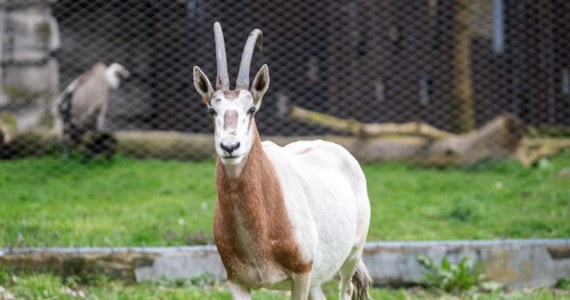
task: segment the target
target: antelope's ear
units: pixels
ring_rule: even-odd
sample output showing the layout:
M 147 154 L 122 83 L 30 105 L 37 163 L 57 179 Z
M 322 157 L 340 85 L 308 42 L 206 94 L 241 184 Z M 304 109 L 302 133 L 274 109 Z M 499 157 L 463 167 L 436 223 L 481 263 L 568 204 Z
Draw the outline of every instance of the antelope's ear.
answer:
M 268 88 L 270 80 L 268 67 L 265 63 L 260 69 L 256 75 L 253 81 L 250 91 L 253 97 L 253 99 L 256 105 L 259 106 L 260 102 Z
M 194 86 L 196 90 L 202 97 L 208 106 L 210 106 L 211 99 L 214 93 L 212 86 L 209 80 L 202 70 L 198 67 L 196 65 L 193 69 L 193 78 Z

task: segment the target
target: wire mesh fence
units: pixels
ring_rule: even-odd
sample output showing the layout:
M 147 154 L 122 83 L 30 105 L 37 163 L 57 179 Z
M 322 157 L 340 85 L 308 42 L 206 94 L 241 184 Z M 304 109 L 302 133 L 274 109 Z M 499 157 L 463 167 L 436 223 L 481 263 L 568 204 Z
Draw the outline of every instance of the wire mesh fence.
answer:
M 272 80 L 255 120 L 262 137 L 282 144 L 304 138 L 324 137 L 344 146 L 362 162 L 392 159 L 429 166 L 463 166 L 489 158 L 508 158 L 523 145 L 542 151 L 540 145 L 522 143 L 530 126 L 569 136 L 570 121 L 570 2 L 561 0 L 323 0 L 319 1 L 211 0 L 0 0 L 0 188 L 0 246 L 122 246 L 211 244 L 212 213 L 216 197 L 212 160 L 215 156 L 213 126 L 205 104 L 193 86 L 193 66 L 200 66 L 213 84 L 217 71 L 212 23 L 219 21 L 223 25 L 231 83 L 233 88 L 244 44 L 252 28 L 263 30 L 263 49 L 254 51 L 250 79 L 266 63 Z M 485 163 L 468 167 L 465 173 L 414 169 L 390 165 L 366 166 L 372 207 L 373 228 L 393 228 L 392 224 L 420 224 L 424 233 L 405 235 L 408 227 L 393 231 L 376 231 L 371 239 L 428 239 L 564 237 L 566 206 L 570 198 L 562 180 L 546 180 L 556 175 L 506 164 L 486 173 Z M 492 213 L 512 210 L 512 222 L 486 223 L 490 230 L 482 234 L 459 226 L 478 227 L 485 222 L 504 219 Z M 420 220 L 427 221 L 452 219 L 452 223 L 416 223 Z M 551 163 L 560 170 L 567 160 Z M 448 236 L 441 228 L 453 228 L 454 233 Z M 108 107 L 97 101 L 109 96 Z M 184 160 L 211 159 L 190 164 Z M 570 138 L 561 145 L 570 149 Z M 84 101 L 68 102 L 75 97 Z
M 112 132 L 153 132 L 157 144 L 164 145 L 160 138 L 170 133 L 209 134 L 213 129 L 205 108 L 192 83 L 192 67 L 198 65 L 213 79 L 216 73 L 212 23 L 219 20 L 224 28 L 230 76 L 234 81 L 245 38 L 254 27 L 264 31 L 264 48 L 253 55 L 252 74 L 264 64 L 270 67 L 271 84 L 256 120 L 262 136 L 302 136 L 347 133 L 340 130 L 299 121 L 291 116 L 292 107 L 297 107 L 363 123 L 422 122 L 451 133 L 462 133 L 478 128 L 505 112 L 512 113 L 526 125 L 570 126 L 570 29 L 567 21 L 570 16 L 570 3 L 566 1 L 494 0 L 469 1 L 465 0 L 372 1 L 356 0 L 293 1 L 117 0 L 60 0 L 56 1 L 0 1 L 2 9 L 1 19 L 4 94 L 0 100 L 1 110 L 12 113 L 20 130 L 54 126 L 49 113 L 59 94 L 99 61 L 105 64 L 120 63 L 131 75 L 111 92 L 109 106 L 104 117 L 105 130 Z M 195 147 L 180 147 L 181 157 L 190 158 L 203 146 L 197 142 Z M 134 146 L 143 157 L 148 148 Z

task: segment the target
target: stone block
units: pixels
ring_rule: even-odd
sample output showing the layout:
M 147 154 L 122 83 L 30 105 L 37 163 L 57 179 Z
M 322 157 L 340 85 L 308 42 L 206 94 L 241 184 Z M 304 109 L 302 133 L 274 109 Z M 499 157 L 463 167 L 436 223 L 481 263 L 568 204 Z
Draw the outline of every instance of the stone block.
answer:
M 155 258 L 153 264 L 136 268 L 135 275 L 137 282 L 146 281 L 152 281 L 158 278 L 163 278 L 180 279 L 196 277 L 209 272 L 217 281 L 225 280 L 226 273 L 215 247 L 211 246 L 200 247 L 200 246 L 191 251 L 177 252 L 171 252 L 165 253 Z
M 12 11 L 7 14 L 7 23 L 4 41 L 6 52 L 3 59 L 8 62 L 25 63 L 46 60 L 50 58 L 52 51 L 56 50 L 60 45 L 60 36 L 57 22 L 51 14 L 51 9 L 39 6 L 32 6 L 19 9 Z
M 59 91 L 58 65 L 57 60 L 52 58 L 40 64 L 11 64 L 4 67 L 4 78 L 3 85 L 4 91 L 10 99 L 12 103 L 25 101 L 26 102 L 51 101 L 56 96 Z

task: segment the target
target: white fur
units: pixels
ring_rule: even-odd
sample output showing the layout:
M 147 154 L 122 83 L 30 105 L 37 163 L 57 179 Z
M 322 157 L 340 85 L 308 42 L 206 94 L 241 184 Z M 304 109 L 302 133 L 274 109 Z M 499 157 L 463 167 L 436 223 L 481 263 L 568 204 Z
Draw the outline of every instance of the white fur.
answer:
M 121 76 L 123 77 L 127 77 L 129 76 L 129 72 L 121 65 L 116 63 L 112 63 L 107 69 L 105 73 L 105 75 L 110 87 L 114 90 L 118 89 L 120 82 Z
M 252 145 L 253 141 L 252 131 L 247 126 L 249 119 L 247 112 L 248 109 L 255 106 L 252 96 L 248 91 L 241 90 L 238 98 L 230 101 L 224 98 L 223 92 L 219 91 L 215 92 L 210 103 L 209 108 L 213 109 L 217 114 L 214 118 L 215 126 L 215 142 L 216 152 L 224 164 L 237 165 L 242 163 Z M 232 110 L 237 112 L 238 116 L 237 128 L 224 128 L 224 119 L 225 113 Z M 234 143 L 240 141 L 240 147 L 233 152 L 231 158 L 221 147 L 221 143 Z
M 354 248 L 362 249 L 368 231 L 370 211 L 365 177 L 358 163 L 347 150 L 333 143 L 318 140 L 297 142 L 281 147 L 271 142 L 263 142 L 264 150 L 274 165 L 284 193 L 285 204 L 299 244 L 304 257 L 313 260 L 311 286 L 318 286 L 331 279 L 338 271 Z

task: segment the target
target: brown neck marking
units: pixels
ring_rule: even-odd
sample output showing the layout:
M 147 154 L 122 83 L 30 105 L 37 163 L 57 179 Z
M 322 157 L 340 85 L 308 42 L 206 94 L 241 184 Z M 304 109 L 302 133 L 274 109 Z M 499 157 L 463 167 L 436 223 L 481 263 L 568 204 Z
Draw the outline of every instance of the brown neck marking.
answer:
M 303 261 L 286 210 L 282 190 L 272 163 L 263 151 L 259 134 L 254 123 L 252 127 L 254 131 L 254 142 L 251 150 L 238 177 L 234 178 L 229 177 L 219 157 L 216 166 L 216 182 L 218 196 L 216 206 L 214 226 L 214 236 L 217 247 L 229 277 L 231 280 L 237 263 L 251 265 L 252 258 L 259 264 L 271 262 L 275 263 L 286 271 L 301 274 L 310 271 L 312 266 L 312 261 Z M 241 236 L 244 232 L 240 228 L 245 228 L 248 237 Z

